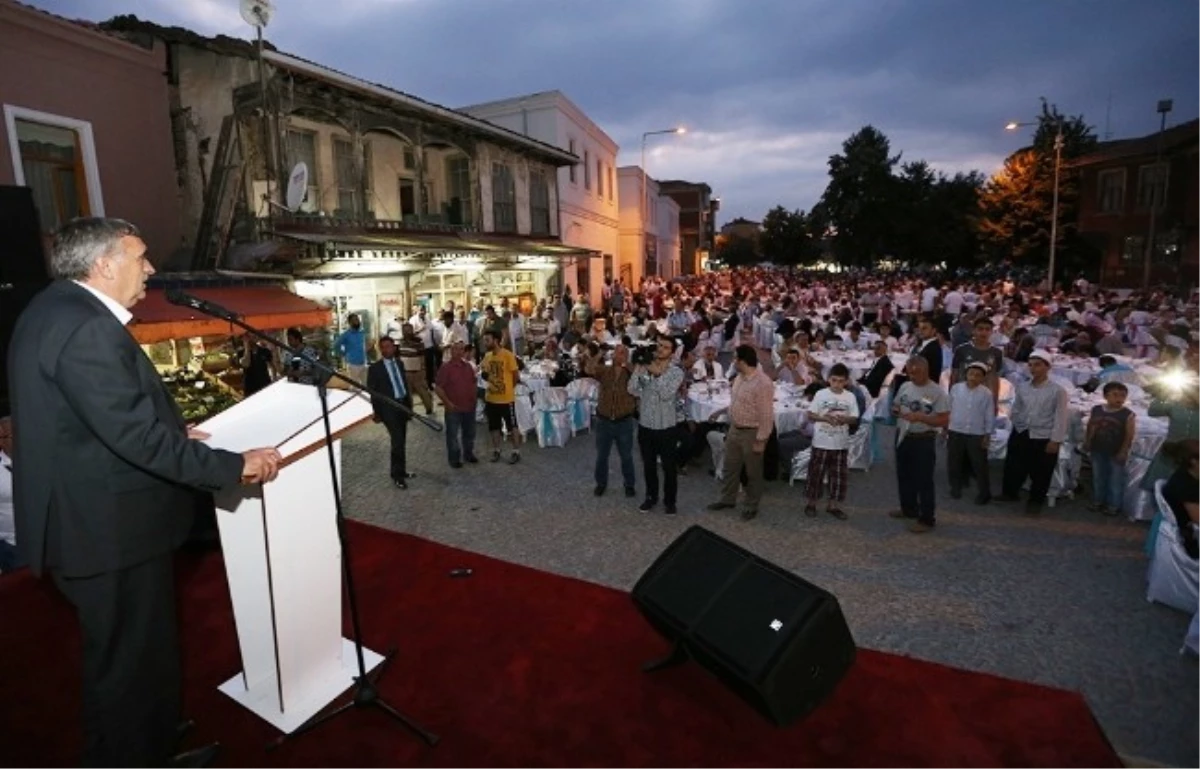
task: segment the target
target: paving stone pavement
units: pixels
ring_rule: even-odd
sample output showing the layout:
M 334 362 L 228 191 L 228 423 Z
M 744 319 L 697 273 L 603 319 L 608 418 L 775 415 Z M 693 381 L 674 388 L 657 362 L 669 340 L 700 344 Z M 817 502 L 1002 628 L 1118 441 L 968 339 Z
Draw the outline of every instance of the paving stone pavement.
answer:
M 527 442 L 519 465 L 490 464 L 482 424 L 477 443 L 481 464 L 454 470 L 447 465 L 442 435 L 412 422 L 408 442 L 409 470 L 418 473 L 407 491 L 395 490 L 388 477 L 387 435 L 379 425 L 364 426 L 346 438 L 344 448 L 344 507 L 349 517 L 508 561 L 627 590 L 671 541 L 690 525 L 699 523 L 837 595 L 858 645 L 1082 692 L 1118 751 L 1174 766 L 1200 764 L 1197 660 L 1178 654 L 1190 617 L 1144 600 L 1146 526 L 1087 513 L 1079 500 L 1048 509 L 1041 519 L 1026 519 L 1015 505 L 977 506 L 948 499 L 941 455 L 938 470 L 939 507 L 937 531 L 913 536 L 885 513 L 895 506 L 896 488 L 892 458 L 866 472 L 851 472 L 846 521 L 801 515 L 801 488 L 770 482 L 757 519 L 744 523 L 733 509 L 712 514 L 703 507 L 716 499 L 716 484 L 702 465 L 680 479 L 678 516 L 637 512 L 640 497 L 625 499 L 614 451 L 608 493 L 593 496 L 594 439 L 582 433 L 562 448 L 541 449 Z

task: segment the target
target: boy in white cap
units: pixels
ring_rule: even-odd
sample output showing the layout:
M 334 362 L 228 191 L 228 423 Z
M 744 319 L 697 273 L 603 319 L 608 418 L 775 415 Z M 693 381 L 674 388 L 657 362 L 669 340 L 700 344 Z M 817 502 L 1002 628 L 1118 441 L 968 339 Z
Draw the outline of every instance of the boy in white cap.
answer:
M 1013 430 L 1008 444 L 1002 483 L 1002 495 L 996 498 L 999 502 L 1016 502 L 1021 488 L 1028 477 L 1031 485 L 1025 512 L 1028 516 L 1041 513 L 1057 461 L 1059 448 L 1066 436 L 1068 427 L 1068 395 L 1064 389 L 1049 379 L 1052 358 L 1045 351 L 1035 350 L 1030 355 L 1028 363 L 1032 381 L 1018 385 L 1011 416 Z

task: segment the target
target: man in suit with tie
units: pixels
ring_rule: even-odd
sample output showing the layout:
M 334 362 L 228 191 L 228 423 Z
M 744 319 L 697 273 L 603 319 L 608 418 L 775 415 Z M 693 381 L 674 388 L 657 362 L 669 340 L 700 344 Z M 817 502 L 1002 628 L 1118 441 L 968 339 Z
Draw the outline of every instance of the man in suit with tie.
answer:
M 403 366 L 398 362 L 396 344 L 389 336 L 383 336 L 379 341 L 380 359 L 369 366 L 367 376 L 367 386 L 373 392 L 388 394 L 405 405 L 410 411 L 401 411 L 380 398 L 372 397 L 375 422 L 383 424 L 388 431 L 391 443 L 390 462 L 390 474 L 395 486 L 400 489 L 408 489 L 408 482 L 414 475 L 407 472 L 406 455 L 407 424 L 411 417 L 412 397 Z
M 195 493 L 273 480 L 281 458 L 273 447 L 238 453 L 211 449 L 199 441 L 205 436 L 189 430 L 154 366 L 125 327 L 153 269 L 136 226 L 118 219 L 88 218 L 69 221 L 56 234 L 49 265 L 56 280 L 35 298 L 18 319 L 10 344 L 9 370 L 14 436 L 14 504 L 18 547 L 36 575 L 48 572 L 78 613 L 82 633 L 84 762 L 88 766 L 204 766 L 216 757 L 216 744 L 173 757 L 181 731 L 181 679 L 174 600 L 173 552 L 189 534 Z
M 884 340 L 877 340 L 872 347 L 876 357 L 870 369 L 858 381 L 867 388 L 873 398 L 878 398 L 883 384 L 887 377 L 894 369 L 894 365 L 888 356 L 887 345 Z

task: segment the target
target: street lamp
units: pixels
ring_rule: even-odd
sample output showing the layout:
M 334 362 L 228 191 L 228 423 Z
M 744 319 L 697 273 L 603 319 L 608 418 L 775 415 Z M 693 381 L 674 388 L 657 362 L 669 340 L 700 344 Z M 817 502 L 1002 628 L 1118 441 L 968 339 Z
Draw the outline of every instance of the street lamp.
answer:
M 1056 122 L 1057 128 L 1054 146 L 1055 152 L 1054 178 L 1051 228 L 1047 282 L 1050 296 L 1054 294 L 1054 281 L 1059 201 L 1059 185 L 1061 162 L 1061 155 L 1064 142 L 1062 117 L 1058 116 Z M 1012 131 L 1022 127 L 1038 125 L 1038 121 L 1028 122 L 1011 121 L 1005 126 L 1006 130 Z
M 681 135 L 687 132 L 685 127 L 681 126 L 673 128 L 649 131 L 642 134 L 641 141 L 641 194 L 640 219 L 642 238 L 643 266 L 645 262 L 646 240 L 646 222 L 648 206 L 647 193 L 646 150 L 647 138 L 654 135 L 671 134 Z M 656 266 L 657 264 L 657 250 L 656 252 Z
M 1142 287 L 1147 290 L 1150 284 L 1152 259 L 1155 249 L 1157 214 L 1159 208 L 1165 206 L 1165 198 L 1167 183 L 1167 175 L 1162 166 L 1162 140 L 1168 113 L 1173 109 L 1173 100 L 1167 99 L 1158 101 L 1157 110 L 1161 117 L 1160 128 L 1158 134 L 1156 144 L 1155 174 L 1156 182 L 1149 213 L 1149 231 L 1144 253 Z M 1161 180 L 1161 185 L 1156 183 Z

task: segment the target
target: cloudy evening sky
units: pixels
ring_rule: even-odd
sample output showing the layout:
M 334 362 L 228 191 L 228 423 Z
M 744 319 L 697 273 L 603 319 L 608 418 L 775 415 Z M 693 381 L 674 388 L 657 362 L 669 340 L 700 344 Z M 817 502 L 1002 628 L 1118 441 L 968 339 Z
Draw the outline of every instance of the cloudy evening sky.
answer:
M 1151 133 L 1158 128 L 1157 99 L 1174 98 L 1169 125 L 1192 119 L 1198 115 L 1198 3 L 1192 0 L 592 0 L 279 0 L 266 37 L 280 49 L 444 105 L 459 106 L 551 89 L 565 92 L 622 147 L 620 165 L 639 163 L 641 132 L 684 124 L 690 130 L 684 137 L 652 137 L 647 167 L 651 177 L 707 181 L 722 200 L 721 222 L 740 215 L 757 220 L 773 205 L 810 209 L 825 187 L 828 158 L 852 132 L 869 123 L 883 131 L 906 160 L 925 159 L 938 169 L 996 171 L 1005 156 L 1029 138 L 1003 131 L 1005 121 L 1032 119 L 1043 95 L 1067 114 L 1083 114 L 1099 135 L 1120 138 Z M 238 0 L 37 0 L 32 4 L 67 17 L 100 20 L 123 13 L 208 34 L 253 35 L 238 13 Z

